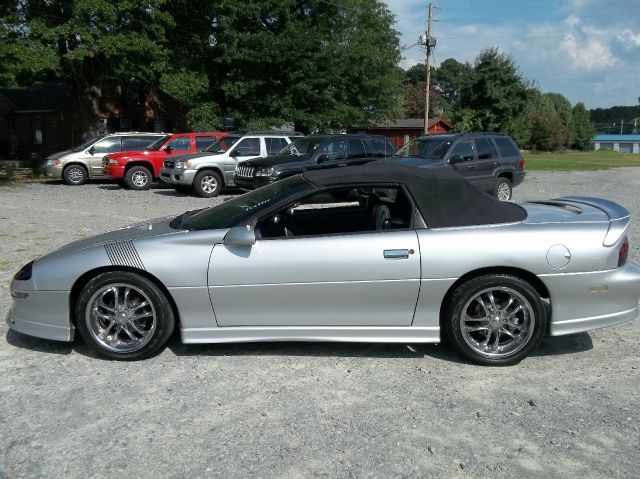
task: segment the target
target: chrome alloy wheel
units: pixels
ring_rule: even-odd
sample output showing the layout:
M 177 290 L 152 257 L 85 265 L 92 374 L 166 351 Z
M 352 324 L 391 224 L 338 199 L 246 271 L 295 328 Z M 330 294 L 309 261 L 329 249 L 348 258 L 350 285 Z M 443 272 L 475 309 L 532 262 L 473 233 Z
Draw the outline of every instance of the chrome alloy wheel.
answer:
M 501 201 L 506 201 L 510 200 L 511 196 L 511 189 L 508 183 L 505 182 L 501 182 L 498 187 L 497 192 L 497 198 Z
M 482 290 L 476 294 L 464 305 L 460 319 L 460 325 L 463 338 L 469 347 L 482 356 L 489 358 L 498 358 L 516 353 L 527 345 L 533 334 L 535 327 L 535 313 L 529 301 L 519 292 L 509 287 L 501 286 Z
M 217 178 L 212 175 L 205 175 L 201 177 L 200 185 L 203 191 L 207 194 L 211 194 L 215 192 L 218 186 Z
M 142 171 L 138 171 L 134 172 L 131 178 L 132 183 L 137 187 L 141 188 L 146 186 L 149 180 L 148 175 Z
M 90 334 L 101 346 L 110 351 L 124 353 L 138 350 L 145 346 L 151 339 L 156 329 L 157 319 L 155 308 L 147 295 L 140 289 L 129 284 L 118 283 L 104 286 L 94 293 L 88 303 L 85 318 Z
M 73 166 L 68 169 L 67 175 L 68 179 L 73 183 L 77 183 L 81 182 L 84 178 L 84 171 L 81 167 Z

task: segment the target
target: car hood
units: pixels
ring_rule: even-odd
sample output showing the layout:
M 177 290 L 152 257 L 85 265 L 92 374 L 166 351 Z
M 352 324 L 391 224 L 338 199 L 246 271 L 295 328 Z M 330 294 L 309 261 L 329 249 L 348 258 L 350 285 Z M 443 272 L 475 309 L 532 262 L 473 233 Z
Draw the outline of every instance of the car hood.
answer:
M 214 157 L 219 155 L 222 153 L 208 152 L 196 152 L 192 153 L 189 153 L 177 155 L 172 156 L 171 159 L 177 161 L 183 161 L 207 157 Z
M 54 153 L 46 157 L 46 160 L 55 160 L 67 155 L 74 153 L 73 149 L 70 149 Z
M 266 167 L 280 165 L 282 164 L 298 162 L 308 160 L 309 156 L 307 155 L 296 156 L 288 155 L 271 155 L 271 156 L 255 158 L 250 160 L 246 160 L 243 164 L 257 167 Z
M 441 167 L 443 164 L 443 159 L 428 159 L 420 157 L 411 156 L 407 157 L 392 157 L 389 161 L 398 164 L 406 166 L 426 168 L 435 167 Z
M 186 230 L 173 229 L 170 225 L 171 220 L 176 216 L 170 216 L 151 220 L 136 224 L 126 226 L 122 228 L 107 232 L 70 243 L 45 255 L 39 259 L 52 257 L 79 250 L 110 243 L 122 241 L 129 241 L 163 235 L 184 233 Z

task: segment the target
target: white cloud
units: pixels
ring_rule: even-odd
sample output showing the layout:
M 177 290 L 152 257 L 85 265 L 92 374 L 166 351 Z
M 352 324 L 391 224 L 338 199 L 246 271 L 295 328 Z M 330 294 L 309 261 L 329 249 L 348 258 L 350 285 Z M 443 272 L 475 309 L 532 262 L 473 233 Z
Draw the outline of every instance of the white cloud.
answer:
M 560 45 L 559 50 L 566 55 L 571 63 L 571 67 L 576 70 L 582 70 L 590 71 L 607 69 L 614 66 L 618 61 L 607 46 L 594 39 L 583 40 L 579 40 L 572 34 L 567 34 Z

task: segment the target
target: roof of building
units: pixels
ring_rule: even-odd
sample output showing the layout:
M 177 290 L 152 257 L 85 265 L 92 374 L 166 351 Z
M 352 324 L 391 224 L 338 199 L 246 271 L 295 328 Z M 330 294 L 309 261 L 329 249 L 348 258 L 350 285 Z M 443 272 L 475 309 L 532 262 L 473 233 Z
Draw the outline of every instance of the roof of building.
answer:
M 422 129 L 424 126 L 424 119 L 418 118 L 411 118 L 407 119 L 390 119 L 379 122 L 373 125 L 373 128 L 398 129 L 413 129 L 411 128 Z M 450 128 L 454 128 L 451 124 L 445 120 L 441 118 L 436 118 L 429 121 L 429 127 L 431 127 L 435 124 L 440 122 L 445 124 Z
M 68 83 L 61 81 L 49 81 L 35 84 L 28 88 L 12 88 L 0 89 L 0 95 L 4 95 L 14 108 L 13 112 L 45 112 L 52 111 L 69 102 L 72 98 L 72 88 Z
M 615 134 L 599 134 L 594 136 L 591 141 L 594 142 L 606 141 L 607 142 L 640 142 L 640 134 L 621 134 L 623 135 Z

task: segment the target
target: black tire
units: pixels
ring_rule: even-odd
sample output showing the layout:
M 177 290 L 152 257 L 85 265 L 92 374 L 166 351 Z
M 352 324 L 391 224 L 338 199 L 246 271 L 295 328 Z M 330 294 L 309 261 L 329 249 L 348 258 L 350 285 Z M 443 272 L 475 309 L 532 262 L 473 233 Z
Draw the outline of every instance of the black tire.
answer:
M 80 335 L 86 344 L 99 355 L 115 360 L 135 360 L 142 359 L 155 355 L 164 348 L 175 327 L 175 320 L 172 306 L 162 290 L 147 278 L 131 272 L 115 271 L 100 274 L 93 278 L 83 289 L 75 307 L 75 324 Z M 111 306 L 109 295 L 113 298 L 114 287 L 118 291 L 125 290 Z M 143 318 L 130 316 L 124 317 L 130 311 Z M 106 335 L 100 340 L 101 333 Z M 148 306 L 144 306 L 144 302 L 148 302 Z
M 209 198 L 218 196 L 222 189 L 223 184 L 221 176 L 216 171 L 210 170 L 204 170 L 197 173 L 194 178 L 193 189 L 198 197 Z
M 453 293 L 443 310 L 442 325 L 445 333 L 455 348 L 472 361 L 481 365 L 504 366 L 518 363 L 528 355 L 538 344 L 547 328 L 547 315 L 544 304 L 536 290 L 526 281 L 511 275 L 494 274 L 477 277 L 462 284 Z M 463 333 L 463 321 L 466 327 Z M 490 298 L 487 291 L 491 292 Z
M 502 177 L 498 177 L 495 186 L 494 184 L 493 195 L 502 201 L 509 201 L 512 197 L 512 186 L 511 182 L 508 178 Z
M 88 174 L 87 170 L 83 165 L 73 164 L 66 167 L 63 171 L 63 178 L 66 184 L 73 186 L 78 186 L 84 184 L 88 178 Z
M 153 176 L 150 170 L 143 166 L 133 166 L 126 172 L 125 177 L 125 181 L 128 187 L 133 190 L 145 190 L 149 189 L 153 180 Z

